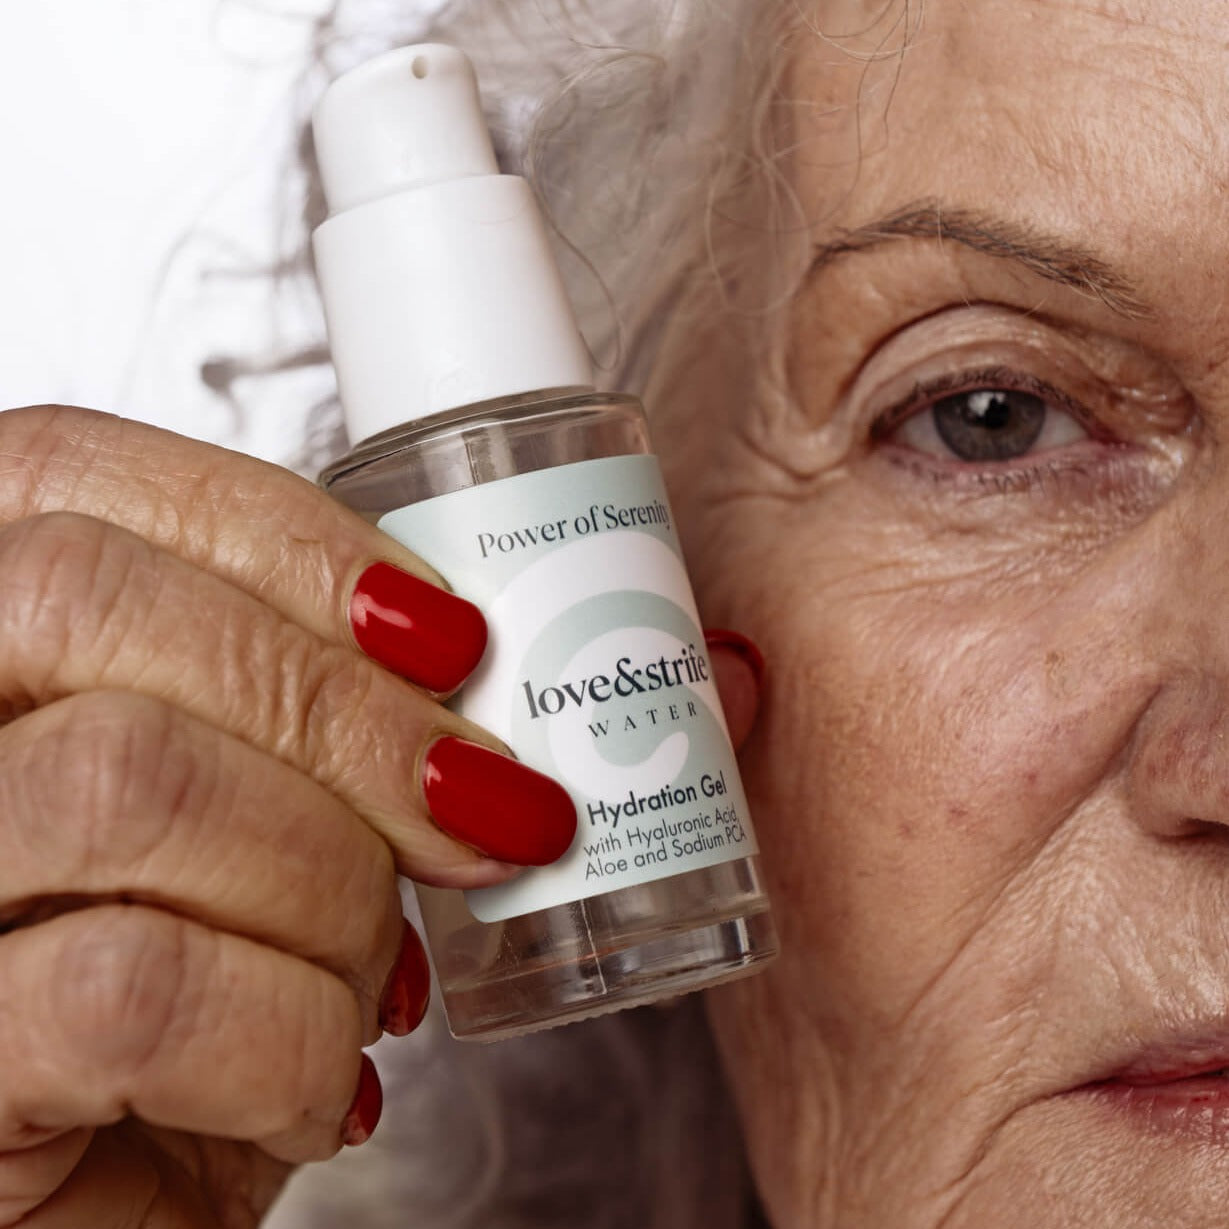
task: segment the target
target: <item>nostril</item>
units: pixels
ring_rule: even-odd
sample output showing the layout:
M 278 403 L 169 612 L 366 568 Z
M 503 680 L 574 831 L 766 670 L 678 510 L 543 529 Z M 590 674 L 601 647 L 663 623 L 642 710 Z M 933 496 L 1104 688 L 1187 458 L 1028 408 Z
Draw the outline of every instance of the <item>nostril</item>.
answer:
M 1184 817 L 1173 824 L 1170 835 L 1179 838 L 1205 838 L 1223 840 L 1229 832 L 1225 825 L 1214 822 L 1193 817 Z
M 1229 832 L 1229 671 L 1224 680 L 1211 672 L 1179 675 L 1157 688 L 1137 722 L 1126 752 L 1125 785 L 1130 813 L 1140 828 L 1160 838 L 1214 839 L 1219 847 Z

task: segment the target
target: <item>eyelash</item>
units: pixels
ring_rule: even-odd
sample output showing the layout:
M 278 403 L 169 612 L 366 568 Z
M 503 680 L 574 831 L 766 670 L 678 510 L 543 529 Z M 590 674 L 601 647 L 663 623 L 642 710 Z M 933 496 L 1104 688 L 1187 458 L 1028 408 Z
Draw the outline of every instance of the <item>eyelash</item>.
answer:
M 1043 400 L 1047 406 L 1069 414 L 1088 435 L 1088 440 L 1105 448 L 1122 443 L 1085 406 L 1052 384 L 1026 373 L 1000 366 L 955 372 L 916 384 L 907 396 L 877 417 L 871 427 L 871 441 L 877 444 L 891 443 L 891 434 L 909 418 L 933 408 L 942 398 L 983 389 L 1004 389 L 1029 393 Z M 917 478 L 964 488 L 967 492 L 1001 496 L 1027 494 L 1088 481 L 1093 473 L 1088 454 L 1051 455 L 1045 452 L 1000 462 L 964 462 L 953 456 L 947 464 L 940 458 L 910 451 L 906 462 L 896 457 Z
M 1108 433 L 1081 404 L 1054 386 L 1033 376 L 1002 367 L 994 367 L 956 373 L 915 384 L 908 396 L 878 416 L 871 427 L 871 439 L 883 443 L 907 418 L 930 409 L 942 398 L 987 389 L 1003 389 L 1029 393 L 1041 399 L 1048 405 L 1068 412 L 1095 441 L 1108 442 Z

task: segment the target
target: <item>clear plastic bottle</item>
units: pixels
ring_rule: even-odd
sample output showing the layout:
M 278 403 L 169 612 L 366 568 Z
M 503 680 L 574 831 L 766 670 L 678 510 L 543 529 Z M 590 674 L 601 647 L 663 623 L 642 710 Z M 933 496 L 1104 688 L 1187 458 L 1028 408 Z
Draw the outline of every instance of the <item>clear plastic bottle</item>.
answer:
M 454 1035 L 489 1040 L 679 994 L 750 972 L 776 953 L 775 933 L 757 867 L 756 849 L 640 403 L 631 397 L 597 393 L 534 206 L 521 180 L 495 174 L 469 63 L 454 49 L 428 45 L 388 54 L 336 82 L 316 113 L 317 144 L 333 216 L 317 233 L 317 259 L 344 405 L 359 445 L 320 477 L 331 494 L 417 551 L 491 617 L 494 651 L 509 660 L 463 690 L 457 707 L 498 732 L 527 762 L 564 780 L 579 805 L 581 832 L 560 867 L 529 872 L 509 887 L 474 893 L 419 888 L 427 939 Z M 525 630 L 526 594 L 514 614 L 506 594 L 560 575 L 579 588 L 554 611 L 544 591 L 542 623 Z M 535 541 L 544 506 L 559 514 L 549 543 Z M 590 663 L 574 681 L 558 672 L 563 661 Z M 478 565 L 502 569 L 492 588 Z M 591 664 L 604 651 L 613 664 L 602 673 Z M 458 406 L 459 389 L 486 394 Z M 569 746 L 589 768 L 569 763 Z
M 693 990 L 750 971 L 776 951 L 775 933 L 758 872 L 754 855 L 488 924 L 477 921 L 460 892 L 418 888 L 429 944 L 454 1035 L 491 1039 Z M 326 470 L 321 482 L 336 497 L 374 523 L 389 511 L 461 489 L 541 469 L 606 457 L 649 453 L 649 437 L 640 402 L 573 389 L 488 401 L 395 429 L 364 444 Z

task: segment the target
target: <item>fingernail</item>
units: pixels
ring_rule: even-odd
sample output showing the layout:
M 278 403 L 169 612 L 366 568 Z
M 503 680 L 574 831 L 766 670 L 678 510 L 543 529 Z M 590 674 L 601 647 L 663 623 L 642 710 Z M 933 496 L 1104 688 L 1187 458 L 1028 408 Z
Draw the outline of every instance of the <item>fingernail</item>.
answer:
M 343 1146 L 356 1147 L 366 1142 L 372 1135 L 380 1119 L 383 1106 L 383 1092 L 374 1064 L 367 1054 L 361 1056 L 361 1071 L 358 1089 L 353 1103 L 342 1125 L 341 1135 Z
M 447 735 L 432 743 L 425 758 L 423 780 L 426 803 L 436 824 L 456 839 L 499 861 L 531 866 L 544 865 L 557 860 L 571 845 L 577 825 L 576 809 L 570 795 L 557 782 L 508 757 L 471 742 Z
M 752 641 L 740 633 L 727 629 L 705 629 L 704 634 L 706 644 L 711 648 L 720 648 L 732 651 L 742 658 L 754 674 L 757 685 L 762 685 L 765 671 L 765 662 L 762 653 Z
M 380 1025 L 385 1032 L 397 1037 L 406 1036 L 414 1030 L 424 1017 L 430 997 L 430 976 L 426 954 L 418 934 L 409 923 L 405 922 L 399 955 L 383 991 L 380 1004 Z
M 457 689 L 479 663 L 487 643 L 487 625 L 481 612 L 471 603 L 390 564 L 376 562 L 360 575 L 349 605 L 349 616 L 356 643 L 364 653 L 394 672 L 431 691 L 443 693 Z

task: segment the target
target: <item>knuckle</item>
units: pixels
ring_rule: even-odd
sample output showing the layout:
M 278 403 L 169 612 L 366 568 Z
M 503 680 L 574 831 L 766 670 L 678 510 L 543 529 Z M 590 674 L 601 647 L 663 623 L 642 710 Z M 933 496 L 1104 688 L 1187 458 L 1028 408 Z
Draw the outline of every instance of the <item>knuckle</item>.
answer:
M 398 823 L 413 818 L 419 799 L 418 764 L 421 742 L 438 713 L 434 705 L 400 682 L 382 677 L 377 667 L 347 649 L 333 648 L 310 650 L 300 645 L 282 663 L 286 709 L 279 714 L 284 742 L 279 754 L 304 765 L 319 782 L 369 818 L 377 814 Z
M 138 568 L 152 563 L 148 549 L 139 550 L 139 540 L 95 518 L 68 512 L 49 512 L 0 528 L 0 573 L 6 577 L 0 593 L 0 644 L 17 676 L 28 678 L 31 668 L 47 677 L 63 657 L 86 646 L 96 649 L 105 646 L 108 631 L 127 585 Z
M 310 988 L 304 986 L 295 1016 L 278 1020 L 278 1074 L 281 1087 L 279 1122 L 274 1130 L 294 1132 L 320 1123 L 335 1131 L 354 1093 L 353 1083 L 343 1074 L 364 1041 L 358 1007 L 349 989 L 335 978 L 318 974 Z
M 290 755 L 307 763 L 335 765 L 348 744 L 362 742 L 373 726 L 371 703 L 372 673 L 355 654 L 330 646 L 325 647 L 296 635 L 279 653 L 280 685 L 273 694 L 281 711 L 274 717 Z
M 338 895 L 346 899 L 369 902 L 367 907 L 349 911 L 338 923 L 337 940 L 343 951 L 349 954 L 344 973 L 362 998 L 374 1002 L 378 1000 L 396 961 L 401 945 L 404 923 L 403 906 L 398 887 L 391 849 L 380 843 L 377 856 L 368 859 L 356 860 L 348 878 L 338 884 Z
M 180 453 L 175 464 L 150 471 L 149 454 L 167 449 L 169 437 L 146 426 L 101 411 L 45 404 L 0 412 L 0 496 L 0 523 L 31 516 L 41 508 L 60 506 L 80 509 L 98 501 L 104 502 L 107 517 L 159 542 L 173 543 L 198 539 L 207 541 L 215 506 L 209 499 L 208 450 L 181 439 L 173 447 Z
M 0 411 L 0 497 L 0 521 L 10 521 L 29 515 L 50 494 L 58 490 L 62 479 L 71 481 L 73 471 L 105 446 L 121 425 L 121 420 L 112 415 L 80 408 L 47 404 Z
M 49 1022 L 59 1033 L 64 1052 L 113 1083 L 119 1097 L 183 1031 L 183 1024 L 196 1016 L 200 979 L 189 978 L 190 945 L 186 920 L 143 907 L 116 905 L 87 910 L 72 915 L 75 924 L 63 928 L 57 950 L 50 954 L 47 972 Z
M 160 701 L 134 693 L 88 692 L 60 702 L 37 714 L 42 719 L 23 749 L 0 774 L 0 813 L 10 817 L 10 834 L 35 862 L 54 857 L 59 878 L 65 882 L 83 880 L 97 888 L 99 873 L 107 866 L 130 876 L 164 843 L 178 821 L 200 815 L 211 806 L 221 785 L 220 763 L 204 740 L 193 739 L 179 711 Z

